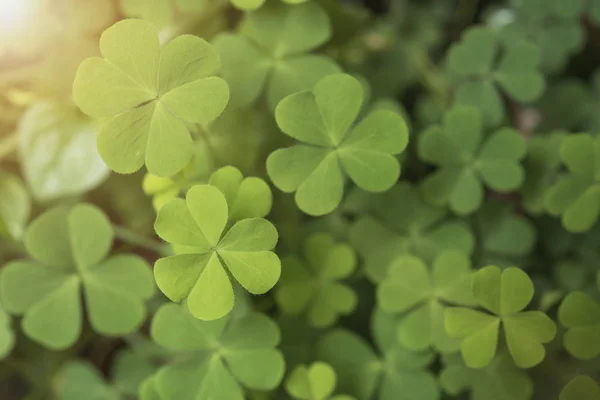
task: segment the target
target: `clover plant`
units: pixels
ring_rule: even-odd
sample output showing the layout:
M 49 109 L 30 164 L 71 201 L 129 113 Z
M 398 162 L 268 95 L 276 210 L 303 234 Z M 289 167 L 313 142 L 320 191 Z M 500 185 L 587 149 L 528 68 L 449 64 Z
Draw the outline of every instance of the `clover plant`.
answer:
M 600 400 L 600 57 L 600 0 L 93 0 L 0 0 L 0 399 L 14 400 Z

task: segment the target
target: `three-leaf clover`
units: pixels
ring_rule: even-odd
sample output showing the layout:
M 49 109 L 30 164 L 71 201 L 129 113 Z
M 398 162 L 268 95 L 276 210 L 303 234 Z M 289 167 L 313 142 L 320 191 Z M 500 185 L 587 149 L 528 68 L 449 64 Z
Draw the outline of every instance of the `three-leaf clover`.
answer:
M 42 201 L 48 201 L 70 196 L 79 195 L 95 188 L 108 176 L 108 169 L 98 153 L 96 146 L 98 126 L 71 104 L 64 104 L 59 102 L 45 101 L 32 105 L 20 120 L 18 129 L 19 139 L 19 153 L 25 179 L 35 198 Z
M 523 41 L 517 42 L 511 45 L 506 44 L 503 46 L 498 36 L 492 29 L 485 27 L 474 27 L 467 31 L 460 42 L 449 49 L 449 66 L 453 73 L 457 74 L 463 81 L 458 88 L 455 95 L 457 104 L 476 106 L 480 108 L 486 125 L 495 126 L 502 122 L 506 112 L 503 100 L 497 86 L 501 88 L 511 98 L 522 103 L 532 102 L 541 96 L 545 87 L 543 74 L 538 70 L 540 59 L 540 52 L 538 47 L 533 44 Z M 501 53 L 501 59 L 497 61 Z
M 276 150 L 267 158 L 267 171 L 275 186 L 287 193 L 295 192 L 296 203 L 302 211 L 310 215 L 323 215 L 331 212 L 340 204 L 344 191 L 344 185 L 347 175 L 360 188 L 373 192 L 383 192 L 392 187 L 400 177 L 400 165 L 395 155 L 400 154 L 408 145 L 408 130 L 402 117 L 392 111 L 381 109 L 371 112 L 357 126 L 352 127 L 363 105 L 364 93 L 359 80 L 345 74 L 335 74 L 322 79 L 313 89 L 290 95 L 280 102 L 276 110 L 276 120 L 283 133 L 301 142 L 290 147 Z
M 482 368 L 488 365 L 495 356 L 500 325 L 502 325 L 508 349 L 517 366 L 521 368 L 530 368 L 541 362 L 545 355 L 544 343 L 550 342 L 556 334 L 556 327 L 553 321 L 541 311 L 522 311 L 530 302 L 534 294 L 534 286 L 528 275 L 518 268 L 511 267 L 501 271 L 498 267 L 488 266 L 476 272 L 473 277 L 472 292 L 477 304 L 491 313 L 460 307 L 446 309 L 445 325 L 448 336 L 462 339 L 461 352 L 467 366 L 471 368 Z
M 280 259 L 271 251 L 276 245 L 278 238 L 277 230 L 270 222 L 262 218 L 245 218 L 235 223 L 230 229 L 226 229 L 232 207 L 227 200 L 228 196 L 221 192 L 217 187 L 209 185 L 195 185 L 187 192 L 185 200 L 175 199 L 166 204 L 159 210 L 155 224 L 155 229 L 158 235 L 167 242 L 184 247 L 181 254 L 159 259 L 154 265 L 154 274 L 158 286 L 170 300 L 177 302 L 187 298 L 187 307 L 195 317 L 205 320 L 214 320 L 224 316 L 233 309 L 234 297 L 232 283 L 226 269 L 249 293 L 262 294 L 271 289 L 279 279 L 281 271 Z
M 398 344 L 396 338 L 396 322 L 391 316 L 377 310 L 373 315 L 371 328 L 379 354 L 361 337 L 355 333 L 339 328 L 328 333 L 322 337 L 318 344 L 318 354 L 320 359 L 332 365 L 337 373 L 339 378 L 338 391 L 355 396 L 359 400 L 368 400 L 372 399 L 385 400 L 437 400 L 439 396 L 438 386 L 432 374 L 425 369 L 432 360 L 432 354 L 428 352 L 411 352 Z
M 560 393 L 559 400 L 600 400 L 600 386 L 591 378 L 583 374 L 572 379 L 564 388 Z
M 501 192 L 509 192 L 520 187 L 524 178 L 524 170 L 519 161 L 525 157 L 526 149 L 525 142 L 518 132 L 511 128 L 503 128 L 483 139 L 481 114 L 473 107 L 459 106 L 446 113 L 442 126 L 435 125 L 427 129 L 420 137 L 418 144 L 419 157 L 424 161 L 439 167 L 436 171 L 425 178 L 421 185 L 422 193 L 426 201 L 437 206 L 449 205 L 451 210 L 460 215 L 470 214 L 479 208 L 484 198 L 483 182 L 491 189 Z
M 600 159 L 600 138 L 595 138 L 588 134 L 573 134 L 565 137 L 562 142 L 560 149 L 560 158 L 566 166 L 569 172 L 560 178 L 547 192 L 545 201 L 546 207 L 549 213 L 556 216 L 561 216 L 563 226 L 570 232 L 581 232 L 589 230 L 596 222 L 600 213 L 600 173 L 597 164 Z
M 266 92 L 267 101 L 271 109 L 275 109 L 278 102 L 287 95 L 313 87 L 320 79 L 328 75 L 341 72 L 339 68 L 332 59 L 324 55 L 306 54 L 328 41 L 331 35 L 331 26 L 327 15 L 315 1 L 291 6 L 276 2 L 246 15 L 241 34 L 222 33 L 213 42 L 223 61 L 223 74 L 231 89 L 231 101 L 238 106 L 246 106 L 257 100 L 261 93 Z
M 432 347 L 443 354 L 458 351 L 461 342 L 449 337 L 444 328 L 444 313 L 448 304 L 471 306 L 474 302 L 470 289 L 471 281 L 470 261 L 464 254 L 453 251 L 447 251 L 440 254 L 433 263 L 431 271 L 422 260 L 414 256 L 401 256 L 394 261 L 389 268 L 387 277 L 377 286 L 377 297 L 379 308 L 388 313 L 399 313 L 403 314 L 398 324 L 397 333 L 400 344 L 411 350 L 422 350 Z
M 153 379 L 152 385 L 162 400 L 220 399 L 235 400 L 245 400 L 243 387 L 260 390 L 271 390 L 277 387 L 283 377 L 284 369 L 284 360 L 279 350 L 275 348 L 279 341 L 279 331 L 277 325 L 265 315 L 253 312 L 237 318 L 228 316 L 215 321 L 201 321 L 191 315 L 185 307 L 172 303 L 161 306 L 153 319 L 151 329 L 152 338 L 160 345 L 182 355 L 158 371 Z
M 295 368 L 285 382 L 286 391 L 295 399 L 302 400 L 353 400 L 352 396 L 342 395 L 332 395 L 335 389 L 337 377 L 335 371 L 329 364 L 322 362 L 315 362 L 309 366 L 300 365 Z
M 8 312 L 23 316 L 21 324 L 26 335 L 52 349 L 65 349 L 74 343 L 81 333 L 83 307 L 80 299 L 82 286 L 86 305 L 86 309 L 92 328 L 103 335 L 121 335 L 137 330 L 144 320 L 146 312 L 144 302 L 152 296 L 155 290 L 150 269 L 145 260 L 135 255 L 121 254 L 107 258 L 112 245 L 113 235 L 112 228 L 106 216 L 97 207 L 87 204 L 77 204 L 69 210 L 61 207 L 46 211 L 32 222 L 26 232 L 24 240 L 26 249 L 32 259 L 13 261 L 6 265 L 0 273 L 0 286 L 3 305 Z
M 563 338 L 563 343 L 568 352 L 574 356 L 581 359 L 590 359 L 595 357 L 600 354 L 600 344 L 597 339 L 600 329 L 600 304 L 596 301 L 587 293 L 577 291 L 570 294 L 564 299 L 559 308 L 558 314 L 558 318 L 561 324 L 567 328 Z
M 412 254 L 430 261 L 442 251 L 450 248 L 470 255 L 474 248 L 474 237 L 465 221 L 449 219 L 447 210 L 430 206 L 424 203 L 417 192 L 409 183 L 401 182 L 387 192 L 380 194 L 369 195 L 362 214 L 352 226 L 350 230 L 350 241 L 352 245 L 365 260 L 365 273 L 373 282 L 381 282 L 385 277 L 390 264 L 398 255 Z
M 220 67 L 219 55 L 205 40 L 191 35 L 183 35 L 174 39 L 161 49 L 157 30 L 152 23 L 139 20 L 121 20 L 106 30 L 100 38 L 100 49 L 104 58 L 94 57 L 86 59 L 79 68 L 73 86 L 73 98 L 85 114 L 106 119 L 98 136 L 97 144 L 99 153 L 109 167 L 119 173 L 132 173 L 138 170 L 145 164 L 149 172 L 161 176 L 171 176 L 185 167 L 191 159 L 193 146 L 187 123 L 198 123 L 205 124 L 213 120 L 223 112 L 228 101 L 229 91 L 227 84 L 223 79 L 213 76 Z
M 316 233 L 307 238 L 304 245 L 303 260 L 295 256 L 290 256 L 282 260 L 283 270 L 282 278 L 276 294 L 276 300 L 284 313 L 297 314 L 307 310 L 309 323 L 316 327 L 326 327 L 335 323 L 340 315 L 350 314 L 355 308 L 358 301 L 357 296 L 351 288 L 339 281 L 351 275 L 355 268 L 357 263 L 355 252 L 347 243 L 336 243 L 331 235 L 324 233 Z
M 516 366 L 507 352 L 502 352 L 487 366 L 480 369 L 468 368 L 458 354 L 448 355 L 443 358 L 444 367 L 440 375 L 440 383 L 445 392 L 452 396 L 457 396 L 465 390 L 469 390 L 471 394 L 469 398 L 473 400 L 531 400 L 534 390 L 533 383 L 530 377 Z

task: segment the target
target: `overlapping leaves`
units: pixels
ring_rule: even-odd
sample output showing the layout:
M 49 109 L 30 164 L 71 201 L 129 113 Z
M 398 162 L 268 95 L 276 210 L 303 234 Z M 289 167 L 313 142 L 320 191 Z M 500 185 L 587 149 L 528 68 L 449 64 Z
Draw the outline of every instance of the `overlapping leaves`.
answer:
M 450 69 L 462 79 L 462 83 L 458 86 L 455 97 L 457 103 L 479 107 L 482 111 L 485 125 L 496 126 L 504 119 L 506 112 L 505 105 L 498 87 L 511 98 L 522 103 L 532 102 L 540 97 L 545 87 L 543 74 L 538 69 L 540 61 L 540 52 L 538 47 L 525 41 L 519 41 L 503 45 L 498 36 L 492 29 L 484 27 L 475 27 L 468 30 L 463 36 L 462 40 L 451 48 L 448 53 Z
M 411 350 L 424 350 L 430 347 L 442 353 L 451 353 L 459 350 L 460 342 L 448 336 L 444 327 L 444 314 L 448 304 L 469 306 L 475 304 L 470 290 L 471 282 L 470 260 L 462 253 L 447 251 L 440 254 L 434 261 L 431 269 L 419 258 L 412 256 L 403 256 L 396 259 L 389 268 L 387 277 L 378 285 L 377 292 L 378 305 L 384 311 L 390 313 L 398 313 L 402 315 L 398 325 L 397 335 L 400 344 Z
M 154 273 L 158 286 L 168 298 L 176 302 L 186 299 L 187 306 L 193 315 L 204 320 L 213 320 L 223 317 L 233 308 L 234 298 L 232 283 L 226 270 L 249 292 L 255 294 L 265 293 L 274 286 L 280 277 L 281 269 L 280 261 L 276 254 L 271 251 L 276 245 L 278 238 L 277 230 L 269 221 L 254 216 L 257 210 L 252 209 L 253 205 L 242 203 L 239 216 L 250 215 L 231 226 L 227 224 L 235 210 L 235 191 L 220 191 L 217 187 L 210 185 L 195 185 L 187 192 L 185 200 L 181 199 L 172 200 L 161 208 L 157 216 L 155 227 L 157 234 L 166 241 L 178 246 L 180 254 L 159 259 L 155 264 Z M 226 178 L 215 183 L 232 190 L 239 181 Z
M 456 250 L 466 254 L 471 254 L 474 247 L 474 238 L 467 224 L 462 221 L 448 218 L 448 212 L 441 208 L 436 208 L 423 203 L 417 192 L 409 183 L 401 182 L 385 193 L 379 194 L 368 194 L 361 191 L 352 192 L 348 199 L 361 204 L 351 206 L 361 215 L 352 226 L 350 232 L 350 241 L 353 246 L 365 260 L 365 272 L 368 278 L 376 282 L 384 280 L 389 265 L 397 256 L 410 254 L 423 258 L 429 262 L 443 250 Z
M 285 192 L 295 192 L 296 203 L 301 210 L 310 215 L 322 215 L 332 212 L 340 203 L 344 193 L 344 184 L 348 176 L 359 188 L 372 192 L 383 192 L 392 187 L 400 176 L 400 165 L 394 155 L 400 154 L 408 145 L 408 130 L 402 118 L 394 112 L 383 109 L 373 111 L 354 127 L 353 126 L 363 104 L 364 93 L 360 82 L 349 75 L 335 74 L 321 80 L 312 91 L 304 91 L 289 96 L 280 102 L 276 110 L 276 120 L 282 131 L 300 142 L 290 147 L 276 150 L 267 158 L 267 171 L 275 186 Z
M 213 76 L 219 70 L 220 62 L 217 52 L 205 41 L 195 36 L 185 35 L 177 37 L 161 49 L 157 31 L 153 24 L 139 20 L 122 20 L 106 30 L 100 40 L 100 49 L 104 58 L 95 57 L 84 60 L 77 73 L 73 88 L 74 100 L 83 112 L 94 117 L 106 119 L 97 139 L 98 151 L 108 166 L 118 173 L 131 173 L 137 171 L 145 164 L 149 172 L 161 176 L 170 176 L 185 168 L 192 156 L 192 140 L 186 124 L 191 123 L 205 124 L 215 119 L 224 110 L 229 98 L 229 88 L 223 79 Z
M 462 339 L 461 352 L 467 366 L 471 368 L 482 368 L 490 364 L 496 353 L 500 325 L 502 325 L 508 349 L 516 365 L 522 368 L 530 368 L 540 363 L 545 355 L 544 343 L 550 342 L 556 334 L 556 327 L 553 321 L 541 311 L 522 311 L 530 302 L 534 293 L 533 283 L 526 273 L 517 268 L 511 267 L 501 271 L 498 267 L 488 266 L 476 272 L 473 277 L 472 290 L 476 303 L 490 313 L 463 307 L 449 308 L 446 312 L 445 328 L 449 336 Z
M 302 400 L 353 400 L 352 396 L 342 395 L 332 395 L 335 389 L 337 377 L 335 371 L 329 364 L 322 362 L 315 362 L 309 366 L 300 365 L 295 368 L 285 382 L 286 391 L 295 399 Z
M 146 385 L 147 392 L 154 392 L 163 400 L 178 400 L 213 399 L 245 400 L 244 389 L 271 390 L 278 386 L 284 374 L 284 361 L 280 352 L 275 348 L 279 342 L 279 331 L 277 325 L 265 315 L 253 312 L 245 315 L 234 317 L 230 316 L 214 321 L 201 321 L 192 316 L 185 307 L 171 303 L 162 306 L 156 314 L 152 323 L 151 331 L 153 340 L 167 349 L 181 353 L 180 357 L 160 369 Z
M 573 292 L 566 297 L 561 304 L 559 309 L 558 316 L 560 323 L 567 328 L 563 338 L 564 347 L 574 356 L 580 359 L 591 359 L 600 354 L 600 345 L 597 338 L 600 333 L 600 304 L 588 294 L 583 292 Z
M 80 203 L 71 209 L 55 208 L 45 212 L 31 223 L 25 234 L 25 246 L 32 259 L 9 262 L 0 272 L 0 286 L 3 305 L 8 312 L 23 316 L 21 323 L 26 335 L 52 349 L 65 349 L 76 341 L 82 330 L 82 305 L 80 299 L 82 287 L 90 324 L 95 331 L 108 336 L 125 334 L 138 329 L 145 317 L 145 300 L 151 297 L 155 289 L 150 268 L 142 258 L 128 254 L 120 254 L 107 258 L 112 245 L 113 235 L 110 223 L 104 214 L 94 206 Z
M 335 243 L 333 237 L 324 233 L 316 233 L 306 239 L 304 246 L 303 257 L 290 256 L 282 260 L 283 270 L 281 282 L 276 294 L 277 302 L 284 313 L 297 314 L 306 311 L 309 323 L 316 327 L 325 327 L 333 325 L 341 315 L 346 315 L 352 312 L 357 305 L 358 299 L 354 291 L 347 285 L 340 281 L 353 273 L 357 263 L 356 256 L 353 249 L 345 243 Z
M 509 128 L 503 128 L 487 137 L 483 137 L 481 116 L 477 110 L 471 107 L 459 106 L 446 113 L 443 124 L 430 127 L 422 134 L 418 143 L 418 155 L 423 161 L 438 166 L 437 170 L 425 178 L 421 184 L 422 193 L 426 201 L 437 206 L 448 205 L 453 212 L 462 215 L 470 214 L 481 206 L 484 196 L 483 183 L 491 189 L 500 192 L 508 192 L 518 189 L 524 181 L 524 171 L 520 161 L 525 157 L 526 149 L 525 142 L 516 130 Z
M 272 110 L 282 98 L 295 92 L 312 88 L 322 77 L 342 71 L 332 59 L 324 55 L 306 54 L 328 41 L 331 35 L 331 26 L 327 14 L 314 2 L 295 5 L 287 5 L 276 1 L 246 15 L 241 34 L 222 33 L 213 42 L 223 61 L 223 74 L 231 88 L 232 103 L 245 107 L 256 100 L 265 91 L 268 104 Z
M 545 200 L 545 204 L 549 213 L 556 216 L 561 216 L 562 224 L 570 232 L 582 232 L 590 229 L 597 220 L 600 213 L 600 170 L 597 164 L 600 159 L 600 139 L 595 138 L 588 134 L 572 134 L 563 139 L 560 149 L 560 157 L 570 173 L 565 174 L 548 190 Z

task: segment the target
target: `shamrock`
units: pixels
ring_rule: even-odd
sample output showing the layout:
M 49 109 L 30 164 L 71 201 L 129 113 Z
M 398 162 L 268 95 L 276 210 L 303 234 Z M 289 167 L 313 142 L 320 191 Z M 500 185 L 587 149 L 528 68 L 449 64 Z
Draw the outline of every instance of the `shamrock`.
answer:
M 563 226 L 570 232 L 581 232 L 589 230 L 596 222 L 600 213 L 600 175 L 596 165 L 600 157 L 600 139 L 595 138 L 588 134 L 573 134 L 565 137 L 560 148 L 560 158 L 566 166 L 569 172 L 560 177 L 558 181 L 547 191 L 545 202 L 547 211 L 554 216 L 561 216 Z
M 276 299 L 283 312 L 289 314 L 296 314 L 308 310 L 309 323 L 316 327 L 325 327 L 333 325 L 340 315 L 346 315 L 351 313 L 357 305 L 357 297 L 353 290 L 346 285 L 337 281 L 349 276 L 354 271 L 357 262 L 354 250 L 348 245 L 344 243 L 335 243 L 333 237 L 326 233 L 316 233 L 307 238 L 304 244 L 304 260 L 294 256 L 287 257 L 282 261 L 283 267 L 283 273 L 280 285 L 276 293 Z
M 463 81 L 458 88 L 455 95 L 457 104 L 476 106 L 480 107 L 485 125 L 496 126 L 501 123 L 506 113 L 504 103 L 497 86 L 501 88 L 510 98 L 522 103 L 532 102 L 541 96 L 545 87 L 543 74 L 538 70 L 540 59 L 540 52 L 537 46 L 523 41 L 503 46 L 495 32 L 486 27 L 474 27 L 467 31 L 460 42 L 449 49 L 448 61 L 451 71 L 460 77 Z M 500 53 L 502 58 L 495 65 Z
M 567 328 L 563 338 L 564 346 L 570 354 L 581 359 L 592 359 L 600 354 L 600 344 L 597 339 L 600 329 L 600 304 L 596 301 L 587 293 L 576 291 L 566 296 L 560 306 L 558 313 L 558 317 L 561 324 Z
M 200 12 L 205 6 L 206 2 L 203 0 L 154 0 L 149 2 L 145 0 L 120 0 L 119 3 L 121 10 L 126 17 L 139 18 L 151 22 L 160 28 L 164 27 L 173 22 L 175 11 L 176 10 L 182 13 Z
M 44 101 L 31 105 L 20 121 L 18 130 L 19 138 L 19 150 L 25 179 L 35 198 L 41 201 L 48 201 L 71 196 L 80 195 L 98 186 L 107 178 L 109 171 L 96 150 L 96 139 L 99 127 L 73 105 L 54 101 Z
M 458 106 L 445 114 L 443 126 L 435 125 L 426 130 L 420 137 L 418 144 L 418 155 L 423 161 L 437 165 L 438 169 L 423 180 L 421 188 L 425 200 L 433 205 L 442 206 L 448 204 L 451 210 L 460 215 L 470 214 L 478 209 L 483 201 L 484 193 L 481 180 L 494 191 L 508 192 L 519 188 L 524 178 L 524 172 L 519 160 L 524 158 L 526 151 L 525 142 L 516 130 L 509 128 L 502 128 L 484 140 L 482 136 L 482 126 L 481 115 L 472 107 Z
M 399 257 L 390 265 L 387 277 L 377 286 L 377 299 L 379 307 L 387 313 L 403 313 L 397 328 L 398 342 L 409 350 L 422 350 L 432 347 L 443 354 L 458 351 L 460 343 L 455 339 L 449 337 L 444 328 L 444 313 L 448 304 L 464 305 L 469 306 L 474 303 L 470 289 L 471 280 L 470 261 L 464 254 L 453 251 L 447 251 L 440 254 L 433 263 L 431 272 L 422 260 L 414 256 L 407 255 Z
M 0 201 L 0 235 L 13 240 L 20 240 L 23 234 L 31 212 L 31 200 L 28 193 L 21 180 L 15 176 L 6 172 L 0 171 L 0 197 L 3 201 Z
M 483 253 L 483 259 L 482 263 L 486 265 L 498 263 L 502 265 L 512 265 L 529 255 L 535 244 L 536 240 L 536 231 L 533 225 L 527 218 L 512 211 L 510 206 L 508 206 L 499 201 L 492 200 L 485 203 L 477 214 L 478 231 L 480 235 Z
M 560 393 L 559 400 L 600 400 L 600 386 L 591 378 L 583 374 L 572 379 L 564 388 Z
M 443 250 L 452 249 L 468 254 L 472 253 L 474 246 L 474 238 L 468 226 L 462 221 L 450 219 L 446 210 L 429 206 L 421 200 L 416 190 L 408 182 L 401 182 L 388 191 L 382 194 L 369 195 L 364 211 L 350 229 L 350 242 L 365 259 L 365 273 L 373 282 L 381 282 L 385 277 L 390 263 L 399 255 L 412 254 L 430 261 Z
M 470 400 L 530 400 L 533 395 L 533 384 L 531 378 L 516 366 L 507 352 L 500 352 L 496 358 L 487 366 L 481 369 L 473 369 L 466 366 L 459 355 L 449 355 L 443 357 L 444 367 L 440 375 L 440 383 L 445 392 L 452 396 L 457 396 L 465 390 L 471 390 Z
M 527 211 L 534 215 L 539 215 L 543 213 L 545 198 L 548 188 L 555 182 L 558 171 L 561 164 L 560 153 L 560 149 L 565 133 L 563 132 L 554 132 L 550 134 L 542 136 L 534 136 L 528 140 L 527 155 L 524 161 L 525 173 L 525 178 L 521 192 L 523 199 L 523 204 Z
M 218 71 L 220 64 L 218 53 L 205 41 L 195 36 L 185 35 L 177 37 L 161 49 L 156 28 L 149 22 L 138 20 L 121 20 L 106 30 L 100 38 L 100 49 L 104 58 L 94 57 L 86 59 L 79 68 L 73 86 L 73 97 L 78 106 L 88 115 L 106 120 L 99 133 L 97 143 L 99 153 L 110 169 L 120 173 L 132 173 L 140 169 L 145 162 L 149 172 L 161 176 L 171 176 L 185 167 L 191 159 L 193 144 L 186 123 L 206 124 L 221 114 L 228 102 L 229 92 L 227 84 L 223 79 L 212 76 Z
M 548 4 L 557 0 L 512 0 L 514 11 L 514 18 L 500 26 L 499 34 L 502 41 L 508 44 L 517 43 L 524 40 L 533 41 L 540 49 L 540 69 L 547 74 L 556 74 L 566 66 L 571 56 L 579 51 L 584 43 L 585 36 L 578 17 L 566 14 L 557 10 L 554 5 Z M 576 3 L 580 0 L 558 0 L 564 2 Z
M 128 254 L 121 254 L 106 258 L 111 248 L 113 237 L 112 227 L 106 216 L 97 207 L 87 204 L 77 204 L 69 210 L 61 207 L 44 212 L 29 225 L 24 238 L 26 250 L 33 259 L 12 261 L 2 269 L 0 275 L 0 292 L 5 309 L 12 314 L 23 315 L 22 328 L 27 336 L 51 349 L 65 349 L 76 341 L 82 330 L 82 305 L 80 299 L 80 287 L 83 286 L 86 309 L 92 328 L 98 333 L 111 336 L 127 334 L 139 328 L 145 318 L 145 308 L 144 301 L 154 294 L 152 275 L 148 265 L 141 257 Z
M 294 398 L 300 400 L 353 400 L 352 396 L 342 395 L 338 395 L 332 396 L 336 385 L 336 375 L 335 371 L 329 364 L 322 362 L 315 362 L 309 366 L 303 365 L 297 366 L 291 373 L 285 383 L 286 391 Z
M 511 267 L 501 271 L 498 267 L 488 266 L 476 272 L 473 277 L 472 290 L 476 303 L 494 315 L 464 307 L 447 308 L 445 318 L 445 327 L 449 336 L 462 339 L 461 352 L 467 366 L 471 368 L 483 368 L 491 362 L 496 352 L 499 328 L 502 323 L 509 351 L 517 366 L 521 368 L 530 368 L 541 362 L 546 354 L 542 344 L 550 342 L 556 334 L 556 325 L 545 313 L 538 311 L 522 311 L 530 302 L 534 293 L 534 286 L 527 274 L 518 268 Z
M 339 328 L 328 333 L 322 337 L 318 344 L 318 354 L 320 358 L 333 366 L 339 377 L 339 390 L 354 396 L 359 400 L 368 400 L 372 399 L 385 400 L 438 400 L 439 392 L 435 378 L 426 368 L 432 360 L 432 354 L 428 352 L 417 353 L 408 351 L 397 343 L 395 331 L 397 326 L 393 318 L 380 311 L 376 311 L 373 317 L 371 328 L 379 354 L 376 353 L 366 341 L 355 333 Z
M 195 185 L 187 192 L 185 200 L 175 199 L 166 204 L 159 210 L 155 224 L 155 229 L 158 235 L 167 242 L 177 245 L 186 246 L 184 253 L 159 259 L 154 265 L 154 274 L 158 286 L 167 297 L 173 301 L 178 302 L 186 298 L 189 310 L 195 317 L 205 320 L 213 320 L 223 317 L 233 308 L 234 298 L 232 284 L 224 266 L 245 289 L 254 294 L 262 294 L 271 289 L 279 279 L 281 268 L 280 261 L 276 254 L 271 251 L 277 243 L 278 235 L 274 226 L 268 221 L 262 218 L 246 218 L 235 223 L 230 229 L 226 230 L 231 205 L 226 201 L 231 192 L 226 195 L 215 186 L 207 185 Z
M 331 58 L 321 55 L 306 55 L 311 51 L 328 41 L 331 35 L 331 26 L 327 14 L 314 2 L 295 5 L 286 5 L 278 1 L 246 15 L 242 34 L 223 33 L 216 37 L 213 43 L 223 61 L 223 74 L 231 88 L 232 102 L 239 106 L 247 106 L 255 101 L 265 89 L 268 105 L 273 110 L 281 99 L 292 93 L 311 88 L 322 78 L 328 75 L 340 72 L 340 69 Z
M 181 356 L 160 369 L 154 376 L 152 385 L 162 400 L 226 399 L 231 400 L 245 400 L 243 387 L 260 390 L 272 390 L 278 386 L 284 374 L 284 360 L 280 352 L 275 348 L 279 341 L 279 333 L 277 325 L 270 319 L 262 314 L 251 312 L 238 318 L 225 317 L 215 321 L 200 321 L 189 313 L 186 307 L 171 303 L 162 306 L 155 315 L 151 327 L 151 334 L 154 341 L 167 349 L 181 353 Z
M 304 91 L 289 96 L 280 102 L 276 110 L 276 119 L 281 131 L 302 143 L 274 151 L 267 159 L 267 171 L 275 186 L 287 193 L 295 192 L 296 203 L 303 212 L 315 216 L 330 213 L 339 205 L 343 197 L 345 177 L 349 176 L 354 183 L 362 189 L 373 192 L 383 192 L 392 187 L 400 176 L 400 165 L 394 155 L 400 154 L 408 145 L 408 131 L 404 120 L 392 111 L 381 109 L 372 112 L 357 125 L 352 128 L 363 103 L 364 94 L 360 82 L 349 75 L 335 74 L 322 79 L 311 91 Z
M 4 309 L 0 302 L 0 360 L 9 354 L 14 344 L 15 340 L 15 336 L 11 326 L 11 320 L 9 315 Z

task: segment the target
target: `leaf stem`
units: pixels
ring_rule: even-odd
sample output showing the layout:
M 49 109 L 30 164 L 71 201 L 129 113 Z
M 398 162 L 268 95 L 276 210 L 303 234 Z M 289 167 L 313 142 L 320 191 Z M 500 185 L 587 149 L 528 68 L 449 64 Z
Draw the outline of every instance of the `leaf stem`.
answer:
M 120 226 L 113 225 L 113 230 L 116 237 L 124 242 L 131 244 L 137 247 L 151 251 L 161 256 L 167 256 L 172 255 L 172 251 L 168 245 L 156 241 L 150 238 L 148 238 L 128 228 Z
M 7 156 L 13 153 L 17 149 L 19 141 L 19 136 L 16 132 L 12 132 L 0 139 L 0 160 L 4 159 Z

